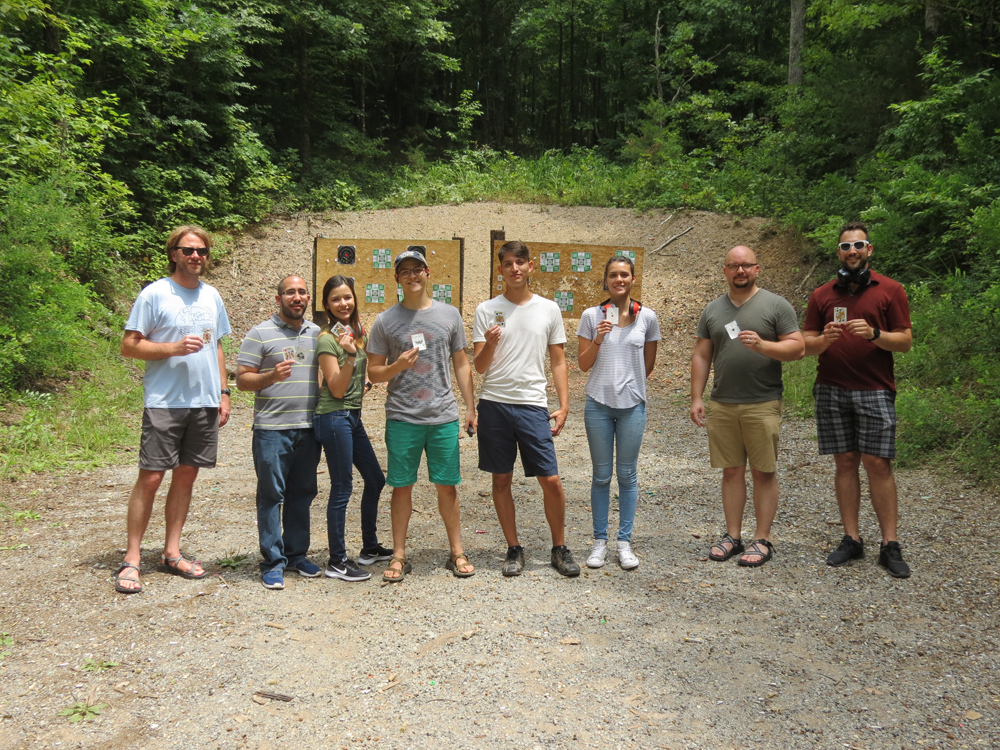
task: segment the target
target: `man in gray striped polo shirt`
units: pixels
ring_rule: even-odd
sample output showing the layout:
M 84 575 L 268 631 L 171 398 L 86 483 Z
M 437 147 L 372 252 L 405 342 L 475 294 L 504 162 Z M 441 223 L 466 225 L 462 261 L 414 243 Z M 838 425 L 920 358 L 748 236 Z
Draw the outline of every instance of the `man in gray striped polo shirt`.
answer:
M 318 396 L 317 364 L 315 350 L 319 327 L 305 318 L 311 299 L 306 282 L 298 276 L 288 276 L 277 285 L 278 312 L 249 331 L 243 341 L 238 358 L 237 388 L 256 392 L 252 446 L 257 482 L 256 503 L 263 583 L 266 588 L 284 589 L 284 570 L 296 570 L 301 576 L 316 577 L 322 570 L 306 557 L 310 541 L 310 506 L 317 493 L 317 470 L 322 448 L 313 435 L 312 418 Z

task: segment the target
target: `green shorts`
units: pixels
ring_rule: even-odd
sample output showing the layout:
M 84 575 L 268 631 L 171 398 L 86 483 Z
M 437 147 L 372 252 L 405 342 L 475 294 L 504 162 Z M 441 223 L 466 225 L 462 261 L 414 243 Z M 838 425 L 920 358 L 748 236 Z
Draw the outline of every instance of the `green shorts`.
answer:
M 408 487 L 416 482 L 422 453 L 426 451 L 428 475 L 431 482 L 440 485 L 453 486 L 461 484 L 459 442 L 459 424 L 457 420 L 449 423 L 429 425 L 416 424 L 397 420 L 386 420 L 385 439 L 388 456 L 388 470 L 385 482 L 391 487 Z

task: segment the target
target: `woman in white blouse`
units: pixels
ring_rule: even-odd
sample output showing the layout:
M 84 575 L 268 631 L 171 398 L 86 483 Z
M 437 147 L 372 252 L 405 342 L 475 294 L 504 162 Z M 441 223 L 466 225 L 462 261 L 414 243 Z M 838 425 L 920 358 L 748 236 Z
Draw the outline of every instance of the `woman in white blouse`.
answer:
M 611 297 L 600 305 L 584 311 L 577 333 L 579 338 L 579 365 L 582 371 L 590 373 L 586 388 L 585 424 L 593 467 L 591 498 L 593 521 L 593 549 L 587 561 L 588 567 L 599 568 L 606 564 L 610 486 L 615 448 L 619 495 L 619 525 L 617 543 L 619 563 L 623 569 L 634 569 L 640 564 L 631 547 L 631 538 L 638 497 L 637 461 L 646 422 L 646 380 L 654 367 L 658 341 L 661 337 L 656 314 L 630 298 L 634 275 L 634 262 L 626 256 L 614 256 L 606 264 L 604 279 Z

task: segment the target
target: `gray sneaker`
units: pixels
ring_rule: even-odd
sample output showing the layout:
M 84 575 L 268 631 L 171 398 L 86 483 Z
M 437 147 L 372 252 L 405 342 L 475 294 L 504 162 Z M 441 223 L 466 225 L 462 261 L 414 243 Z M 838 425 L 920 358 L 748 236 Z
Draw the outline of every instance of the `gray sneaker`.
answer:
M 581 568 L 574 560 L 571 551 L 564 545 L 552 547 L 551 560 L 552 566 L 556 568 L 561 575 L 569 577 L 579 576 L 581 572 Z
M 506 577 L 518 576 L 522 574 L 525 561 L 523 547 L 519 546 L 509 546 L 507 552 L 506 559 L 502 571 L 502 575 Z
M 863 539 L 858 541 L 854 540 L 850 535 L 844 535 L 838 547 L 829 554 L 826 561 L 827 564 L 835 567 L 844 565 L 853 559 L 859 559 L 864 557 L 864 552 Z

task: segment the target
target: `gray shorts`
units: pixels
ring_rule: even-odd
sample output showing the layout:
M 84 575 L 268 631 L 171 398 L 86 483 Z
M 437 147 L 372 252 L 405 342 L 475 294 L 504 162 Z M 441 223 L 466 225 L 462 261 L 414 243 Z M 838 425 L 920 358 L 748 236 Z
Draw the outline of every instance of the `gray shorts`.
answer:
M 218 408 L 145 408 L 143 412 L 142 431 L 140 447 L 139 468 L 150 471 L 161 471 L 172 470 L 181 464 L 201 468 L 214 468 L 216 464 L 218 441 Z
M 820 455 L 839 454 L 857 452 L 888 459 L 895 458 L 895 434 L 897 421 L 894 404 L 895 392 L 887 390 L 859 391 L 847 390 L 825 384 L 816 383 L 813 390 L 815 401 L 815 411 Z

